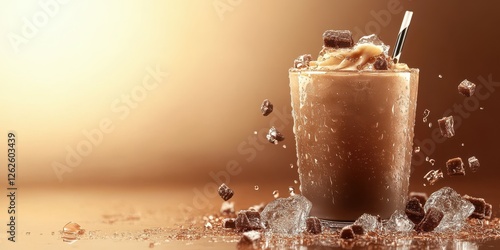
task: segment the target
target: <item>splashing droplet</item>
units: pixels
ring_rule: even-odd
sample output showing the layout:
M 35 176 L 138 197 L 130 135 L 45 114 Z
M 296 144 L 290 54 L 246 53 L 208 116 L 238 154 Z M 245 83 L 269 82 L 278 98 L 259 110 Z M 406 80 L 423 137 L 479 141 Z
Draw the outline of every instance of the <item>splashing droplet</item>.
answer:
M 290 187 L 288 188 L 290 196 L 291 196 L 295 195 L 294 188 L 292 186 L 288 186 Z
M 279 191 L 278 190 L 274 190 L 273 193 L 273 195 L 275 199 L 279 197 Z
M 254 190 L 257 190 L 255 191 L 259 190 L 259 186 L 257 185 L 255 185 L 254 188 Z
M 418 146 L 416 146 L 414 150 L 415 153 L 419 153 L 420 151 L 420 147 Z

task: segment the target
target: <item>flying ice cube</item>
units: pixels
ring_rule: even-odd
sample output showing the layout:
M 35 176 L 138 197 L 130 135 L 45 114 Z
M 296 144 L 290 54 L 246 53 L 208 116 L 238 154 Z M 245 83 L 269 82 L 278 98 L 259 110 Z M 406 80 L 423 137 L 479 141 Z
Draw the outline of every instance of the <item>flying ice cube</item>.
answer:
M 465 219 L 471 215 L 474 210 L 474 205 L 470 202 L 464 199 L 455 191 L 449 187 L 445 187 L 441 189 L 431 194 L 431 195 L 424 206 L 424 209 L 427 214 L 430 208 L 435 208 L 440 211 L 444 213 L 444 215 L 439 225 L 435 229 L 435 231 L 456 230 L 460 230 L 465 223 Z
M 400 210 L 396 210 L 391 216 L 387 223 L 385 228 L 390 231 L 403 232 L 409 232 L 413 229 L 415 225 L 408 217 L 405 212 Z
M 438 181 L 438 180 L 443 178 L 443 173 L 440 168 L 436 170 L 430 170 L 423 178 L 427 180 L 428 181 L 430 185 L 434 185 L 434 183 Z
M 367 44 L 372 44 L 381 47 L 385 56 L 388 56 L 390 46 L 386 45 L 382 42 L 377 35 L 373 34 L 365 36 L 364 36 L 360 38 L 356 44 L 356 45 Z
M 267 230 L 274 233 L 293 234 L 297 234 L 306 230 L 306 220 L 312 207 L 312 203 L 308 199 L 301 195 L 294 195 L 287 198 L 279 198 L 271 202 L 266 206 L 261 214 L 261 219 L 267 226 Z
M 449 138 L 453 137 L 455 134 L 454 127 L 454 123 L 453 116 L 447 116 L 449 117 L 444 117 L 438 120 L 438 123 L 442 136 Z

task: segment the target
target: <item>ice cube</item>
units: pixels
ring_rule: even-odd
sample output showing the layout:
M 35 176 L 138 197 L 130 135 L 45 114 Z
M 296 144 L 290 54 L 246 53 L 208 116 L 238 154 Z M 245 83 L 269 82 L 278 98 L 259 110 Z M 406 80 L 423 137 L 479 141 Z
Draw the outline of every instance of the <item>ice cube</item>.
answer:
M 458 89 L 459 93 L 467 97 L 473 96 L 476 86 L 475 84 L 471 82 L 466 79 L 465 79 L 458 85 Z
M 435 208 L 440 211 L 444 213 L 444 215 L 440 223 L 436 228 L 435 231 L 456 230 L 460 230 L 464 224 L 466 218 L 470 216 L 474 210 L 474 205 L 470 202 L 464 199 L 455 191 L 449 187 L 445 187 L 431 194 L 424 207 L 426 214 L 430 208 Z
M 266 206 L 261 214 L 262 221 L 267 225 L 267 230 L 274 233 L 295 234 L 303 232 L 306 228 L 306 220 L 312 207 L 312 203 L 308 199 L 301 195 L 294 195 L 287 198 L 279 198 L 271 202 Z
M 443 174 L 440 168 L 435 170 L 430 170 L 423 178 L 427 180 L 428 181 L 430 185 L 434 185 L 434 183 L 438 181 L 438 180 L 443 178 Z
M 411 231 L 414 227 L 415 225 L 408 217 L 405 212 L 400 210 L 396 210 L 391 216 L 386 225 L 385 228 L 390 231 L 403 232 L 407 232 Z
M 362 215 L 352 224 L 362 226 L 365 232 L 369 232 L 377 230 L 381 228 L 381 222 L 380 222 L 378 217 L 366 213 Z
M 390 46 L 386 45 L 382 42 L 377 35 L 373 34 L 365 36 L 364 36 L 360 38 L 356 44 L 356 45 L 367 44 L 372 44 L 381 47 L 383 52 L 385 56 L 388 56 L 388 54 Z
M 454 124 L 453 116 L 447 116 L 449 117 L 444 117 L 438 120 L 438 123 L 442 136 L 449 138 L 453 137 L 455 135 L 454 126 L 453 128 Z
M 479 161 L 478 160 L 475 156 L 471 156 L 473 157 L 468 158 L 469 168 L 470 168 L 472 172 L 476 172 L 479 169 L 480 165 Z

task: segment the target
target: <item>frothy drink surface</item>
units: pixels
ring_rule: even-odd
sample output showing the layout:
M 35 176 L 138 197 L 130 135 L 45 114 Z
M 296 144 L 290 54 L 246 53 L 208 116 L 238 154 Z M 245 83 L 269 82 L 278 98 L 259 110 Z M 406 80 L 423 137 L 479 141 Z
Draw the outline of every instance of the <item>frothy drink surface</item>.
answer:
M 289 74 L 297 152 L 302 194 L 313 203 L 311 214 L 320 218 L 341 221 L 353 221 L 364 213 L 379 215 L 383 218 L 389 218 L 394 211 L 404 209 L 408 193 L 414 123 L 418 82 L 418 69 L 404 70 L 373 70 L 367 71 L 345 70 L 336 70 L 292 69 Z

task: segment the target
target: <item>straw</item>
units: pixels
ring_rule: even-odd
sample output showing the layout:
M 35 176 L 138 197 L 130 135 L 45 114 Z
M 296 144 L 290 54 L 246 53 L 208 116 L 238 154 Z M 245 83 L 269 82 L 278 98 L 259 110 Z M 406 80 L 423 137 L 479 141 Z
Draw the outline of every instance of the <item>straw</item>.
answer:
M 405 14 L 398 36 L 393 56 L 394 63 L 397 63 L 399 60 L 403 46 L 410 23 L 412 16 L 413 12 L 411 11 L 406 11 Z

